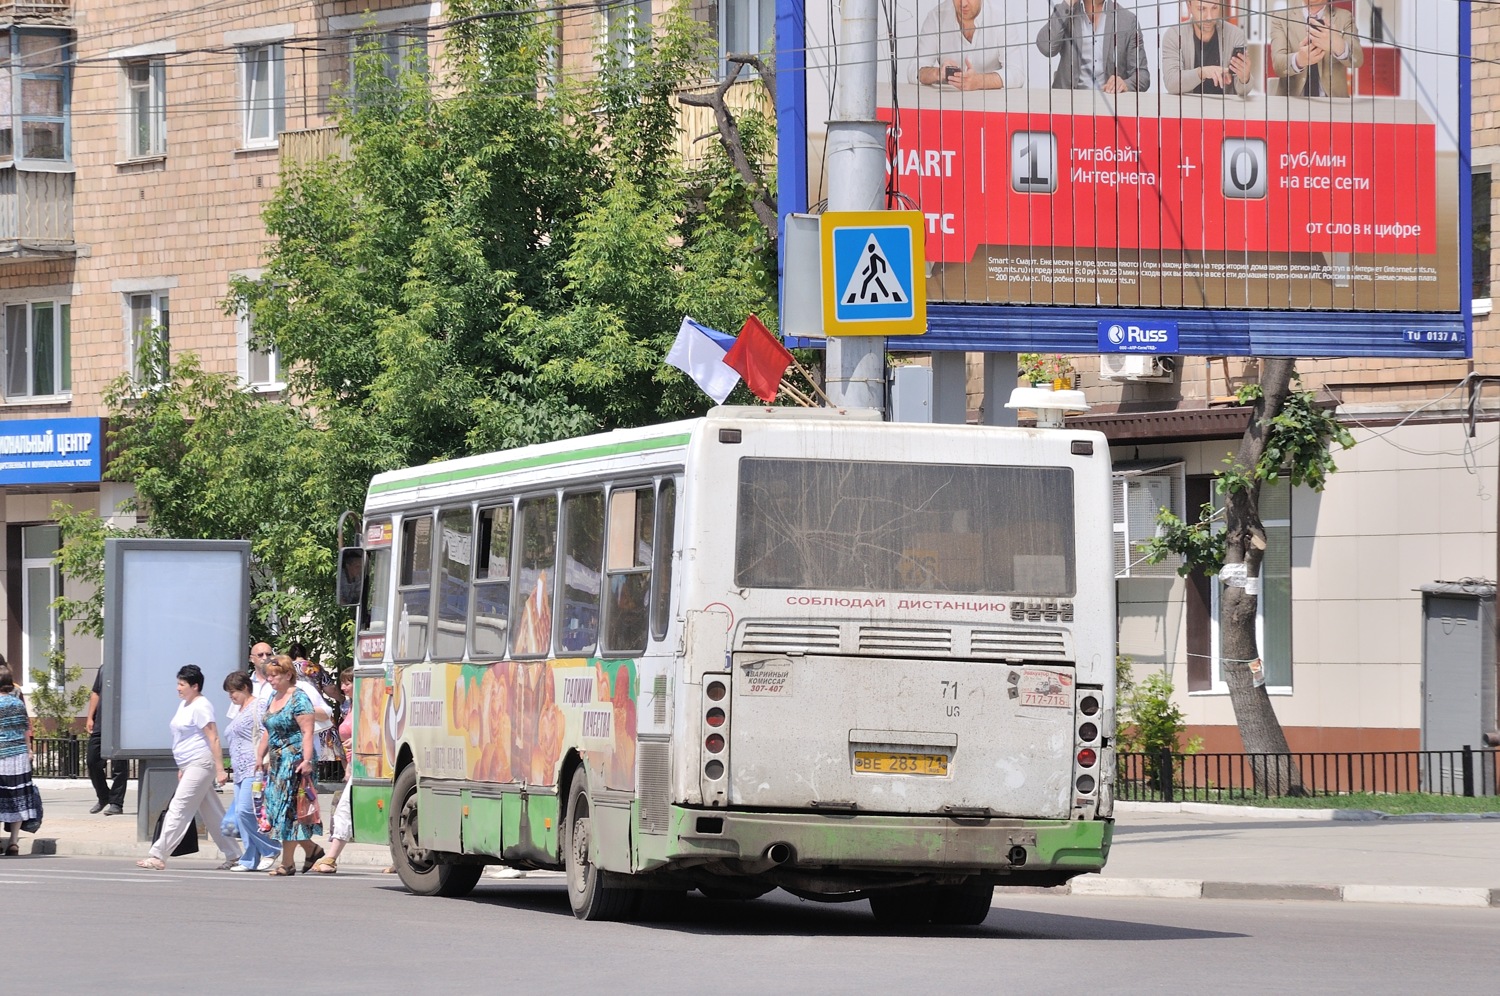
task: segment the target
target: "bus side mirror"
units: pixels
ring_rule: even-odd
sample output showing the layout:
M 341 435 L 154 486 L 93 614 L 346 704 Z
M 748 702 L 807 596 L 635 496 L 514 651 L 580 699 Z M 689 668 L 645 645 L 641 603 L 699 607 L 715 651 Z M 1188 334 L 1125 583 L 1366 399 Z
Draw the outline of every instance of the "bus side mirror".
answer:
M 358 606 L 362 601 L 366 563 L 366 552 L 361 547 L 345 547 L 340 550 L 337 586 L 337 601 L 340 606 Z

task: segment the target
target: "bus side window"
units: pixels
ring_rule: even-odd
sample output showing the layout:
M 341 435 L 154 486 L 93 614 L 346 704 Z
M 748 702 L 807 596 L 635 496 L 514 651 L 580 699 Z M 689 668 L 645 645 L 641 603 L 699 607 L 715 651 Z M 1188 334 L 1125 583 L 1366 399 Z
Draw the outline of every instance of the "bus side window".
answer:
M 434 657 L 449 661 L 460 661 L 464 656 L 472 550 L 472 511 L 466 507 L 446 509 L 440 513 L 439 586 L 437 597 L 437 623 L 434 642 Z
M 654 638 L 660 640 L 665 637 L 671 617 L 670 599 L 672 584 L 675 525 L 675 481 L 669 478 L 660 481 L 656 511 L 657 519 L 655 531 L 654 565 L 650 603 L 652 623 L 651 627 Z
M 561 592 L 561 611 L 556 620 L 558 645 L 561 652 L 584 655 L 592 653 L 598 642 L 604 515 L 603 496 L 599 491 L 568 495 L 564 500 L 563 541 L 564 565 Z
M 647 643 L 647 606 L 650 588 L 655 520 L 653 489 L 648 487 L 613 491 L 610 495 L 605 569 L 606 577 L 605 631 L 602 650 L 605 655 L 637 655 L 644 651 Z
M 522 657 L 546 656 L 550 652 L 552 608 L 551 587 L 556 567 L 557 525 L 557 500 L 554 494 L 543 497 L 524 499 L 520 505 L 516 557 L 520 562 L 511 618 L 515 621 L 511 656 Z
M 391 550 L 389 546 L 367 549 L 367 556 L 364 588 L 360 610 L 360 634 L 383 635 L 387 632 L 387 618 L 389 607 Z M 372 655 L 372 659 L 378 659 L 382 655 Z
M 504 655 L 508 628 L 511 581 L 511 542 L 512 508 L 507 506 L 480 509 L 476 551 L 472 651 L 475 657 L 500 657 Z
M 397 624 L 395 659 L 405 661 L 422 660 L 426 653 L 431 607 L 431 582 L 433 555 L 433 516 L 427 514 L 403 519 L 401 529 L 399 588 L 399 617 Z

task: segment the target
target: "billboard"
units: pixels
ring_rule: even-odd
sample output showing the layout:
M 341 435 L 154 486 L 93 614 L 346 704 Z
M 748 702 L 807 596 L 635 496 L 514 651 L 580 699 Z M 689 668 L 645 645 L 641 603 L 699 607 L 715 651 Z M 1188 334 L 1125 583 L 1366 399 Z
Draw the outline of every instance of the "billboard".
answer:
M 1411 0 L 1355 0 L 1307 5 L 1276 0 L 1119 2 L 1112 0 L 891 0 L 879 6 L 877 116 L 892 125 L 886 156 L 892 207 L 919 209 L 925 217 L 931 336 L 914 347 L 1022 349 L 1082 352 L 1129 350 L 1106 330 L 1143 324 L 1176 329 L 1174 348 L 1192 354 L 1469 356 L 1467 153 L 1467 4 L 1420 4 Z M 786 30 L 800 27 L 805 70 L 782 101 L 782 194 L 786 210 L 826 199 L 825 127 L 835 85 L 838 9 L 828 0 L 806 0 L 804 19 L 781 18 L 778 53 L 789 57 Z

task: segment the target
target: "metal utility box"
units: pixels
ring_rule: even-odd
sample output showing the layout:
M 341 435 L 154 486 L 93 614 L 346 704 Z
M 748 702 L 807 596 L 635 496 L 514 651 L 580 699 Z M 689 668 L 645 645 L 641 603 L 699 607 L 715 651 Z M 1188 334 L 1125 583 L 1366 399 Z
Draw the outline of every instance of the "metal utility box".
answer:
M 1497 728 L 1497 669 L 1495 635 L 1495 585 L 1486 581 L 1436 582 L 1421 586 L 1423 624 L 1421 749 L 1431 751 L 1460 751 L 1466 746 L 1480 746 L 1483 733 Z M 1442 760 L 1432 776 L 1448 784 L 1428 786 L 1430 790 L 1461 791 L 1462 774 L 1456 754 Z M 1495 792 L 1493 766 L 1483 763 L 1476 771 L 1475 790 L 1487 795 Z

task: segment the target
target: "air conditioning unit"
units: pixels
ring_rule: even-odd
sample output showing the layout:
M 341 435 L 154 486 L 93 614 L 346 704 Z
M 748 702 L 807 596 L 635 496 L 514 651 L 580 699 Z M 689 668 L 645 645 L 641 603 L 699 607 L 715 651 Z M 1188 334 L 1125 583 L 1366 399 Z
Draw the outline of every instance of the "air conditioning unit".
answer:
M 1172 382 L 1176 361 L 1171 357 L 1148 354 L 1116 353 L 1101 353 L 1100 358 L 1100 378 L 1107 380 L 1146 382 Z
M 1183 462 L 1173 459 L 1148 461 L 1124 461 L 1116 463 L 1113 478 L 1114 502 L 1113 527 L 1115 578 L 1174 578 L 1183 561 L 1180 555 L 1172 554 L 1157 563 L 1147 563 L 1144 544 L 1156 536 L 1158 515 L 1163 507 L 1185 519 L 1185 470 Z

